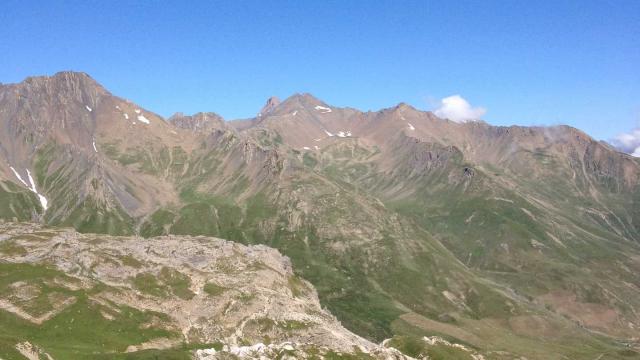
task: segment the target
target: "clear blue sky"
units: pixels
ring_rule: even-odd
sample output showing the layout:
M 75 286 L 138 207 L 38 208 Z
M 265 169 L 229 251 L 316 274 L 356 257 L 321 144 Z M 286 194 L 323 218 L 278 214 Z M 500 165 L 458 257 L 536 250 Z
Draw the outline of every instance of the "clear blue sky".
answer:
M 228 119 L 255 115 L 270 94 L 283 98 L 296 92 L 309 92 L 333 105 L 375 110 L 405 101 L 421 109 L 432 109 L 434 100 L 458 93 L 473 105 L 487 108 L 484 119 L 493 124 L 571 124 L 600 139 L 607 139 L 640 123 L 640 1 L 415 1 L 227 1 L 223 2 L 143 1 L 25 1 L 3 0 L 0 5 L 0 82 L 18 82 L 31 75 L 52 74 L 61 70 L 84 70 L 112 91 L 164 116 L 177 112 L 216 111 Z

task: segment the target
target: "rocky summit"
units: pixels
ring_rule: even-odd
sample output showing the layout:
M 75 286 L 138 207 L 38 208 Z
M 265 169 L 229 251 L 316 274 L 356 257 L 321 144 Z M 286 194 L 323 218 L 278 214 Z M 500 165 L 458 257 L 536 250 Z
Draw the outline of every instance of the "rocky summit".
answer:
M 230 359 L 241 358 L 282 359 L 631 359 L 640 357 L 640 161 L 572 127 L 497 127 L 478 120 L 455 122 L 403 104 L 373 112 L 333 106 L 305 92 L 282 100 L 272 97 L 253 119 L 224 119 L 212 111 L 166 118 L 113 94 L 85 73 L 65 72 L 0 86 L 0 359 Z

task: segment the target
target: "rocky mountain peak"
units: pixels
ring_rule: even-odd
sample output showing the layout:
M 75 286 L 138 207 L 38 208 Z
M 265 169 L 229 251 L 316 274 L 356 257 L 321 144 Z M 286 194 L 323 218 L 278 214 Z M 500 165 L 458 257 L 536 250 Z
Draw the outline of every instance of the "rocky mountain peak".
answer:
M 28 118 L 47 118 L 56 113 L 75 111 L 81 113 L 94 109 L 105 99 L 112 96 L 106 89 L 86 73 L 66 71 L 57 73 L 52 76 L 43 76 L 29 77 L 20 83 L 7 85 L 0 88 L 4 109 L 10 113 L 23 111 L 31 112 L 31 115 L 21 114 Z M 45 116 L 44 109 L 48 109 L 49 113 Z M 22 117 L 14 113 L 14 117 Z M 70 112 L 68 117 L 73 117 Z M 38 114 L 33 114 L 34 110 Z
M 325 103 L 313 95 L 309 93 L 297 93 L 288 98 L 287 100 L 292 100 L 297 101 L 304 104 L 310 104 Z
M 331 107 L 323 101 L 317 98 L 309 93 L 297 93 L 292 95 L 283 101 L 278 107 L 278 114 L 283 112 L 287 113 L 292 111 L 305 109 L 310 110 L 314 110 L 318 106 L 325 108 Z
M 263 116 L 272 112 L 281 102 L 279 98 L 275 96 L 272 96 L 267 100 L 265 104 L 260 111 L 259 116 Z
M 93 78 L 84 72 L 62 71 L 57 73 L 52 76 L 38 76 L 26 78 L 22 83 L 18 84 L 25 88 L 33 90 L 44 90 L 49 93 L 53 92 L 74 93 L 86 92 L 99 94 L 102 95 L 106 95 L 110 93 Z

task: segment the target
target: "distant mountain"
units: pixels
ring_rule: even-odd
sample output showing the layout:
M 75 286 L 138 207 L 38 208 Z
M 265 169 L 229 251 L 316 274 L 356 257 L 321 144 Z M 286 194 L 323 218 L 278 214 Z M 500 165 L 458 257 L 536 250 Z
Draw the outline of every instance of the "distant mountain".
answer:
M 640 162 L 570 127 L 495 127 L 481 121 L 456 123 L 404 104 L 373 112 L 332 106 L 308 94 L 296 94 L 282 101 L 270 99 L 255 118 L 226 121 L 214 113 L 176 114 L 168 120 L 108 92 L 86 74 L 67 72 L 0 87 L 0 218 L 74 227 L 81 232 L 150 236 L 175 235 L 209 235 L 242 243 L 270 245 L 291 258 L 295 273 L 314 284 L 321 302 L 347 329 L 376 342 L 385 340 L 414 358 L 422 351 L 437 355 L 435 336 L 475 349 L 486 358 L 626 358 L 637 356 L 640 298 Z

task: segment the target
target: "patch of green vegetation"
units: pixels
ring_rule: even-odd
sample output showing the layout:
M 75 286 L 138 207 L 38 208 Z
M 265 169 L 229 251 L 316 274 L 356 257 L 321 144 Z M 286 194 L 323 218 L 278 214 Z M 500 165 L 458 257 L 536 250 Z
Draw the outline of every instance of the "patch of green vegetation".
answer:
M 110 354 L 97 354 L 93 357 L 87 357 L 87 359 L 107 360 L 190 360 L 193 358 L 190 351 L 182 349 L 172 349 L 160 350 L 150 349 L 130 353 Z
M 153 274 L 149 273 L 138 273 L 132 280 L 134 286 L 140 291 L 147 294 L 157 297 L 164 297 L 168 296 L 168 289 L 164 285 L 159 282 L 157 277 Z
M 229 239 L 237 239 L 243 237 L 240 224 L 242 217 L 242 210 L 232 202 L 221 197 L 197 192 L 191 187 L 187 187 L 181 192 L 180 197 L 188 204 L 180 209 L 170 229 L 170 233 L 177 234 L 202 235 L 214 236 Z
M 388 345 L 395 348 L 399 350 L 403 353 L 407 355 L 411 356 L 415 358 L 422 357 L 426 355 L 425 346 L 425 342 L 421 338 L 412 336 L 395 336 L 389 341 Z
M 314 155 L 309 152 L 305 152 L 303 156 L 303 162 L 304 166 L 311 168 L 313 168 L 318 164 L 318 160 L 316 159 Z
M 281 133 L 276 132 L 275 135 L 276 133 L 274 140 L 274 142 L 277 144 L 281 144 L 279 145 L 283 144 L 283 140 L 281 135 L 279 134 Z
M 146 237 L 150 237 L 162 235 L 165 235 L 167 227 L 170 227 L 174 220 L 176 216 L 173 212 L 166 209 L 159 209 L 151 215 L 150 219 L 142 224 L 140 231 L 140 235 Z
M 18 244 L 15 240 L 6 240 L 0 242 L 0 253 L 2 253 L 8 256 L 22 256 L 27 254 L 27 250 L 22 246 Z
M 300 321 L 294 320 L 284 320 L 286 321 L 281 321 L 277 322 L 277 326 L 282 329 L 288 331 L 296 330 L 300 330 L 308 328 L 309 326 L 308 324 Z
M 7 181 L 0 181 L 0 219 L 24 221 L 27 221 L 31 220 L 33 215 L 43 210 L 35 194 Z
M 117 141 L 113 143 L 101 143 L 100 146 L 101 151 L 109 158 L 112 160 L 116 160 L 117 161 L 120 155 L 118 148 L 120 145 L 120 141 Z
M 474 360 L 470 353 L 459 348 L 442 344 L 428 345 L 422 338 L 413 336 L 395 336 L 389 341 L 388 345 L 397 349 L 407 355 L 417 358 L 421 358 L 426 357 L 430 359 L 445 360 Z
M 256 298 L 256 294 L 255 293 L 243 292 L 234 297 L 239 301 L 246 304 L 247 303 L 249 303 Z
M 78 205 L 60 225 L 71 226 L 80 232 L 87 233 L 104 233 L 114 235 L 129 235 L 133 233 L 133 219 L 123 210 L 119 207 L 112 209 L 106 209 L 91 198 L 87 198 Z
M 140 291 L 156 297 L 165 298 L 172 294 L 182 299 L 188 300 L 194 297 L 195 295 L 190 289 L 191 282 L 188 275 L 183 274 L 176 270 L 167 267 L 163 267 L 157 276 L 151 273 L 138 273 L 132 280 L 133 285 Z
M 39 148 L 35 155 L 34 173 L 36 181 L 39 185 L 44 186 L 48 185 L 46 182 L 49 168 L 51 164 L 60 150 L 55 143 L 49 143 Z
M 169 324 L 170 320 L 166 315 L 148 311 L 141 311 L 125 306 L 117 306 L 118 311 L 112 311 L 88 299 L 88 294 L 94 290 L 71 290 L 54 284 L 66 281 L 73 281 L 59 271 L 42 265 L 0 263 L 0 295 L 5 296 L 11 292 L 9 285 L 18 282 L 37 287 L 41 293 L 37 299 L 49 299 L 60 294 L 74 297 L 76 301 L 39 326 L 6 311 L 0 311 L 0 357 L 7 359 L 20 359 L 15 350 L 15 344 L 27 341 L 40 347 L 55 359 L 95 359 L 97 354 L 123 353 L 127 346 L 141 343 L 160 337 L 176 339 L 181 334 L 161 324 Z M 51 303 L 37 302 L 26 308 L 30 313 L 38 314 L 51 309 Z M 115 319 L 109 320 L 102 316 L 101 311 L 108 311 Z
M 188 300 L 194 297 L 195 295 L 190 289 L 191 281 L 189 276 L 182 273 L 174 269 L 166 267 L 164 267 L 160 270 L 159 278 L 171 291 L 175 295 L 184 300 Z
M 224 293 L 228 289 L 212 282 L 208 282 L 204 285 L 203 289 L 206 293 L 212 296 L 218 296 Z
M 125 255 L 120 258 L 120 262 L 121 261 L 123 265 L 135 268 L 138 268 L 142 267 L 143 263 L 138 260 L 134 257 L 130 255 Z
M 293 275 L 288 277 L 288 286 L 291 291 L 293 296 L 296 297 L 300 297 L 305 294 L 307 290 L 306 286 L 302 280 L 297 276 Z

